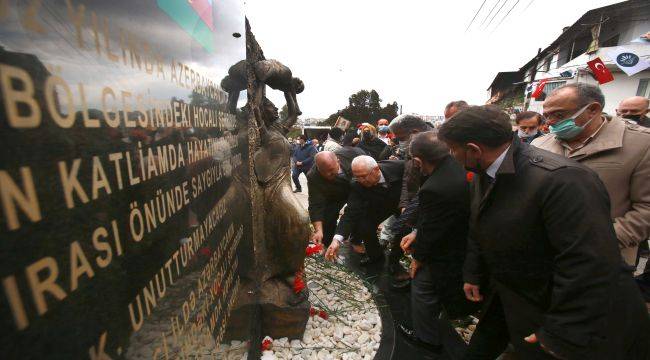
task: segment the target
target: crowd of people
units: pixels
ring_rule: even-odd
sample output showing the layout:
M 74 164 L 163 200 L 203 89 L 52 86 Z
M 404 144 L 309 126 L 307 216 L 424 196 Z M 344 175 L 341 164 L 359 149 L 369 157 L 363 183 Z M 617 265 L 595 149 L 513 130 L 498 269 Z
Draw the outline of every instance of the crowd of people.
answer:
M 507 350 L 522 359 L 650 359 L 650 330 L 648 277 L 638 263 L 646 256 L 650 234 L 650 138 L 649 99 L 635 96 L 620 102 L 615 117 L 604 113 L 605 98 L 597 86 L 570 83 L 551 92 L 543 102 L 543 114 L 529 111 L 518 113 L 514 121 L 496 106 L 471 106 L 463 101 L 451 102 L 445 109 L 445 121 L 436 127 L 413 115 L 401 115 L 390 121 L 380 120 L 376 126 L 365 122 L 351 132 L 332 127 L 321 149 L 316 142 L 300 135 L 293 151 L 295 191 L 301 191 L 298 175 L 305 173 L 308 185 L 309 215 L 314 228 L 312 242 L 325 244 L 325 258 L 336 261 L 341 247 L 349 244 L 363 266 L 388 263 L 394 290 L 410 287 L 412 326 L 401 324 L 397 328 L 410 341 L 434 351 L 442 351 L 441 331 L 438 319 L 443 312 L 451 320 L 478 313 L 480 320 L 465 355 L 465 359 L 494 359 Z M 399 261 L 405 256 L 411 261 L 408 270 Z

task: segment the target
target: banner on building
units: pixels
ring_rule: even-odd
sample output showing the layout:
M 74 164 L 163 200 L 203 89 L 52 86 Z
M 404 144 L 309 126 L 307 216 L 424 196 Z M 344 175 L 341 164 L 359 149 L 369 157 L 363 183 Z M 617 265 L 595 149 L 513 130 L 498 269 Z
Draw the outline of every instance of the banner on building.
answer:
M 633 51 L 628 49 L 624 47 L 617 47 L 607 52 L 607 54 L 612 61 L 624 72 L 629 76 L 631 76 L 644 70 L 650 67 L 650 62 L 642 58 L 637 54 Z

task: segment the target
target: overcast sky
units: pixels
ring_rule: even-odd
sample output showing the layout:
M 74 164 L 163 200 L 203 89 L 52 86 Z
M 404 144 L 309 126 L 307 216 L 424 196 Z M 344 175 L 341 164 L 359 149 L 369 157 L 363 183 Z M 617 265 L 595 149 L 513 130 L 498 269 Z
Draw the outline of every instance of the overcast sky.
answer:
M 289 66 L 305 83 L 305 91 L 297 97 L 304 117 L 324 118 L 347 105 L 349 95 L 361 89 L 376 89 L 384 103 L 396 101 L 403 106 L 403 112 L 430 115 L 442 115 L 445 104 L 452 100 L 462 99 L 475 104 L 483 104 L 487 99 L 487 89 L 497 72 L 517 70 L 536 55 L 538 47 L 544 48 L 560 35 L 562 27 L 571 25 L 587 10 L 620 2 L 607 0 L 487 0 L 469 30 L 464 31 L 484 0 L 435 1 L 431 0 L 246 0 L 246 11 L 253 31 L 267 58 L 274 58 Z M 269 96 L 280 107 L 285 103 L 281 93 Z M 481 24 L 496 3 L 492 15 Z M 510 14 L 497 26 L 511 8 Z M 486 27 L 495 13 L 491 24 Z

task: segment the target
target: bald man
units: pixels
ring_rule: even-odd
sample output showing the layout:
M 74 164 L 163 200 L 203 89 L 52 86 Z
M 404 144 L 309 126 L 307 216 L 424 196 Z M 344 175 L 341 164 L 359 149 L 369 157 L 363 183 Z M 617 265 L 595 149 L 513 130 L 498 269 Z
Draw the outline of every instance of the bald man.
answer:
M 449 120 L 450 118 L 458 112 L 465 109 L 469 107 L 469 106 L 467 102 L 463 100 L 458 100 L 460 101 L 453 101 L 447 104 L 445 108 L 444 113 L 445 121 Z
M 646 127 L 650 127 L 650 119 L 647 115 L 650 110 L 650 99 L 640 96 L 635 96 L 623 100 L 621 102 L 616 110 L 617 115 L 626 119 L 629 120 L 635 121 L 638 125 Z
M 308 196 L 308 208 L 310 219 L 315 230 L 311 240 L 316 243 L 320 243 L 324 242 L 328 247 L 335 231 L 340 210 L 345 204 L 350 191 L 350 170 L 346 171 L 340 164 L 342 163 L 333 152 L 327 151 L 323 151 L 315 155 L 315 165 L 307 174 L 308 187 L 309 191 Z

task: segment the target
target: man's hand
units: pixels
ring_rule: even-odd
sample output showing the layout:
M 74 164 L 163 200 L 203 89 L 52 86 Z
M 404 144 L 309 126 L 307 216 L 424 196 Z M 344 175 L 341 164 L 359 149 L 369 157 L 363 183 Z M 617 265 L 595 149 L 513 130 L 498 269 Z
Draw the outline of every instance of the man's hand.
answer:
M 325 254 L 325 257 L 327 260 L 334 261 L 337 259 L 338 255 L 338 251 L 340 247 L 340 243 L 337 239 L 333 239 Z
M 403 237 L 401 241 L 400 246 L 405 253 L 408 254 L 411 252 L 411 248 L 410 248 L 413 242 L 414 242 L 416 238 L 416 234 L 417 233 L 413 232 Z
M 550 355 L 557 359 L 564 359 L 558 355 L 544 346 L 537 338 L 535 333 L 532 333 L 532 334 L 524 338 L 524 340 L 528 343 L 532 344 L 536 344 L 538 343 L 543 350 Z
M 534 333 L 530 335 L 529 336 L 524 338 L 525 341 L 532 344 L 537 343 L 538 341 L 536 337 L 535 333 Z
M 468 283 L 464 283 L 463 288 L 463 290 L 467 299 L 474 302 L 479 302 L 483 300 L 483 296 L 480 293 L 480 287 L 477 285 L 472 284 Z
M 312 242 L 316 244 L 321 244 L 322 242 L 323 236 L 323 232 L 321 231 L 315 231 L 313 235 L 312 234 L 311 242 Z
M 415 276 L 418 270 L 421 266 L 421 265 L 417 260 L 413 259 L 412 259 L 409 271 L 410 277 L 413 279 Z

